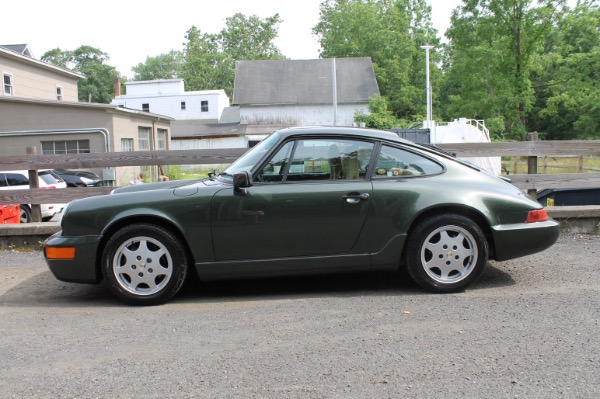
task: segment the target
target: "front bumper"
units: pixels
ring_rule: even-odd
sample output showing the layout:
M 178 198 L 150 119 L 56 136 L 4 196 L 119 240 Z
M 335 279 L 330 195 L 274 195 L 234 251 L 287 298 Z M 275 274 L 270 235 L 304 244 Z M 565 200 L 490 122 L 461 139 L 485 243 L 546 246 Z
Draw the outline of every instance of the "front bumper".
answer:
M 44 254 L 45 260 L 50 270 L 55 276 L 59 280 L 67 282 L 86 283 L 100 283 L 102 276 L 99 266 L 98 247 L 103 236 L 66 237 L 61 235 L 63 231 L 59 231 L 44 241 Z M 71 247 L 75 248 L 75 255 L 73 259 L 49 259 L 46 255 L 46 247 L 58 247 L 60 248 Z
M 557 240 L 560 234 L 560 228 L 559 223 L 551 219 L 547 221 L 534 223 L 524 223 L 492 226 L 492 231 L 495 247 L 495 255 L 494 259 L 498 261 L 503 261 L 528 255 L 543 251 L 553 245 Z

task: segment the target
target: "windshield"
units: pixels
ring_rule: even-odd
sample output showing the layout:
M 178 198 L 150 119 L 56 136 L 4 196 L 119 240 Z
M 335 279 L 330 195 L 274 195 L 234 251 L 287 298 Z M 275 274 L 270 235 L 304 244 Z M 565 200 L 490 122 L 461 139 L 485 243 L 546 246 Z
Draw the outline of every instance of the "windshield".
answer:
M 245 171 L 251 171 L 254 166 L 261 161 L 264 156 L 275 146 L 276 146 L 280 139 L 280 135 L 278 133 L 274 133 L 263 140 L 228 167 L 225 171 L 219 174 L 219 177 L 228 180 L 232 180 L 234 174 Z

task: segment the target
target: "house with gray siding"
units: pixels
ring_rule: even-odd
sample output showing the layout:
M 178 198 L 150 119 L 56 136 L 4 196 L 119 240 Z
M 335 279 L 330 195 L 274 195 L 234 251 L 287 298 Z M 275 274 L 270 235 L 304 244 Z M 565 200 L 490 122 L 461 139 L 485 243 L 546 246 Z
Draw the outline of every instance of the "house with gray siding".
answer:
M 368 113 L 368 104 L 371 97 L 380 95 L 371 59 L 365 58 L 348 58 L 301 60 L 253 61 L 237 61 L 236 66 L 233 97 L 233 106 L 224 109 L 218 124 L 199 124 L 195 126 L 179 121 L 172 122 L 172 149 L 229 148 L 250 147 L 278 129 L 291 126 L 307 126 L 324 125 L 353 126 L 355 113 Z
M 379 89 L 370 57 L 361 58 L 340 58 L 300 60 L 250 61 L 237 61 L 236 66 L 233 99 L 233 105 L 240 107 L 240 124 L 281 124 L 299 126 L 324 125 L 343 126 L 353 126 L 355 112 L 368 113 L 369 98 L 379 95 Z

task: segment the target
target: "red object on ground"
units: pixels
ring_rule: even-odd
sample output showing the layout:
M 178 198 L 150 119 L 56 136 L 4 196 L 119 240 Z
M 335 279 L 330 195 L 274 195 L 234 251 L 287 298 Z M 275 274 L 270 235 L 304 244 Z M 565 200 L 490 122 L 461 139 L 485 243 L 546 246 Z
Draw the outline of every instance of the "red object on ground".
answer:
M 0 206 L 0 224 L 16 224 L 20 223 L 20 204 L 12 205 L 4 204 Z

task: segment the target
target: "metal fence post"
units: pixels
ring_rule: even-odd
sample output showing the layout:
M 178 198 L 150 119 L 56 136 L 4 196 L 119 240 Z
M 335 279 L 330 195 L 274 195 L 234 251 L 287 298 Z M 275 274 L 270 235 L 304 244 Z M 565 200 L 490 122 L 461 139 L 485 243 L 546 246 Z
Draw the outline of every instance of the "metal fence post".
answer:
M 538 174 L 538 156 L 528 156 L 528 174 Z M 538 141 L 538 132 L 527 133 L 527 141 Z M 533 188 L 528 190 L 528 193 L 532 198 L 537 199 L 537 189 Z

